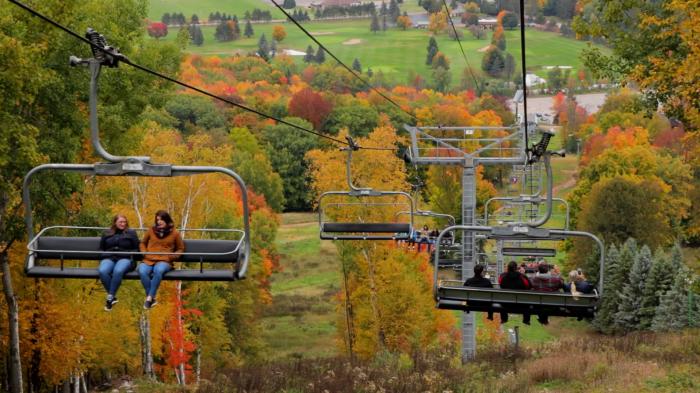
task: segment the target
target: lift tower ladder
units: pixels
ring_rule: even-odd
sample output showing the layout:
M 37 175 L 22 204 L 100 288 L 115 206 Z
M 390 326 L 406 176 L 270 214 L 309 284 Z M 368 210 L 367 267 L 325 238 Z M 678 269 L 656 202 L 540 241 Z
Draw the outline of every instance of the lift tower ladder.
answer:
M 476 201 L 476 166 L 481 165 L 507 164 L 512 165 L 525 165 L 527 160 L 524 147 L 524 126 L 503 126 L 445 127 L 409 126 L 405 124 L 404 128 L 409 132 L 411 137 L 410 156 L 413 163 L 424 165 L 458 165 L 463 168 L 462 179 L 462 225 L 475 225 Z M 461 281 L 473 276 L 473 269 L 476 262 L 475 233 L 466 231 L 462 235 L 462 249 Z M 462 317 L 462 360 L 472 359 L 476 353 L 474 313 L 465 313 Z

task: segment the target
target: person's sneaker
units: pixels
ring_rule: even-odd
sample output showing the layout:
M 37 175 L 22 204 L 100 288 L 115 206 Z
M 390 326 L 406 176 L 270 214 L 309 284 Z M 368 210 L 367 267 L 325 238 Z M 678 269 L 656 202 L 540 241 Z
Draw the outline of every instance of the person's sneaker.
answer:
M 116 297 L 110 298 L 109 296 L 106 300 L 104 309 L 106 310 L 104 311 L 111 311 L 114 304 L 115 304 L 119 301 L 118 300 Z
M 146 310 L 153 308 L 157 303 L 156 299 L 151 299 L 153 300 L 146 300 L 144 303 L 144 309 L 148 309 Z

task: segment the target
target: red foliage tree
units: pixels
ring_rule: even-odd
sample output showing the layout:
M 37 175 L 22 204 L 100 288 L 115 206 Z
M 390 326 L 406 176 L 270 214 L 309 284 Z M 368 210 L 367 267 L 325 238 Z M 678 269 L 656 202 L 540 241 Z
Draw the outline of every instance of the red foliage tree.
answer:
M 149 25 L 147 29 L 149 36 L 153 37 L 157 39 L 167 36 L 168 32 L 168 30 L 167 25 L 161 22 L 154 22 Z
M 319 130 L 324 123 L 333 108 L 333 105 L 319 94 L 314 92 L 309 88 L 305 88 L 292 96 L 288 106 L 288 113 L 292 116 L 299 117 L 309 121 L 314 125 L 314 128 Z

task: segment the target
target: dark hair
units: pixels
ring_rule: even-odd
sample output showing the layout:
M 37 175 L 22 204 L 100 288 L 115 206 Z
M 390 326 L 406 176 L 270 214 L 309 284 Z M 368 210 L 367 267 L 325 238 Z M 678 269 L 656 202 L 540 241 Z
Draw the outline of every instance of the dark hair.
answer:
M 548 272 L 550 267 L 549 266 L 547 263 L 540 263 L 538 266 L 538 271 L 543 274 Z
M 165 222 L 168 227 L 170 227 L 174 226 L 174 222 L 168 212 L 164 210 L 160 210 L 156 212 L 155 216 L 155 220 L 154 221 L 156 227 L 157 225 L 157 220 L 159 217 Z
M 510 261 L 507 266 L 507 271 L 510 272 L 515 272 L 518 270 L 518 266 L 516 261 Z
M 482 277 L 482 274 L 484 270 L 484 266 L 480 264 L 476 264 L 474 267 L 474 273 L 475 277 Z
M 117 214 L 113 217 L 111 226 L 109 231 L 111 234 L 115 234 L 116 233 L 118 228 L 117 229 L 116 222 L 117 222 L 119 218 L 125 218 L 123 219 L 127 220 L 127 225 L 125 229 L 125 230 L 128 229 L 128 220 L 125 215 L 119 214 Z

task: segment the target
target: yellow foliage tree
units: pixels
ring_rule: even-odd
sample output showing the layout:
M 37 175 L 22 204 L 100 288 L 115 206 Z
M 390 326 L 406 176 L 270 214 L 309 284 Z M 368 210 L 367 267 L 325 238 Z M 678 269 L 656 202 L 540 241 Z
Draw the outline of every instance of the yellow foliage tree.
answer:
M 408 255 L 404 250 L 396 249 L 392 241 L 378 242 L 337 242 L 342 265 L 344 281 L 343 289 L 337 298 L 339 302 L 338 311 L 339 340 L 350 354 L 368 358 L 383 350 L 407 353 L 437 342 L 452 342 L 457 336 L 454 331 L 455 322 L 450 313 L 438 312 L 432 306 L 430 268 L 424 256 Z M 391 151 L 359 150 L 353 162 L 353 182 L 359 186 L 385 190 L 408 190 L 404 163 Z M 317 194 L 329 190 L 347 190 L 344 167 L 345 161 L 344 153 L 336 150 L 315 150 L 308 153 L 314 189 Z M 377 128 L 366 138 L 357 141 L 360 146 L 392 146 L 400 140 L 392 126 L 385 125 Z M 367 221 L 380 222 L 393 222 L 396 211 L 392 209 L 379 209 L 375 208 L 362 211 Z M 332 219 L 346 219 L 355 218 L 359 212 L 355 209 L 337 209 Z M 348 131 L 341 131 L 342 138 Z

